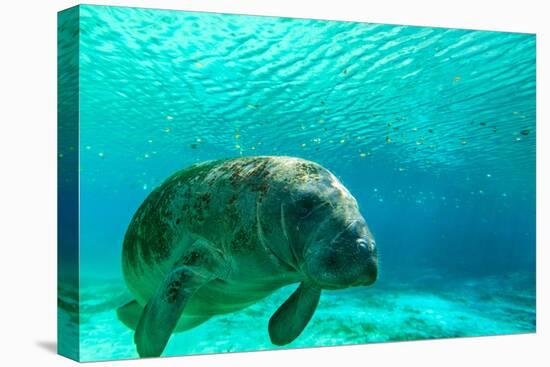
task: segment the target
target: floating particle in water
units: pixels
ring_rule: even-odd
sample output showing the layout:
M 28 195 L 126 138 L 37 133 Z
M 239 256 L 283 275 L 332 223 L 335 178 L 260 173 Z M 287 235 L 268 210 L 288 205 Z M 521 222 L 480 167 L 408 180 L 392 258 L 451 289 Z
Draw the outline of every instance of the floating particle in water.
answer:
M 497 132 L 497 128 L 495 125 L 493 128 L 493 132 L 496 133 Z
M 236 135 L 235 133 L 235 138 L 238 139 L 242 136 L 241 135 L 237 133 Z
M 203 64 L 199 62 L 195 62 L 195 66 L 198 68 L 202 68 L 204 65 Z
M 142 188 L 144 189 L 142 190 L 147 190 L 148 186 L 146 183 L 144 184 L 143 184 Z
M 479 123 L 481 126 L 485 126 L 486 124 L 486 122 L 481 122 Z
M 147 141 L 149 144 L 153 143 L 153 141 L 154 140 L 150 139 Z
M 479 192 L 479 194 L 484 194 L 484 190 L 480 189 Z
M 85 148 L 87 150 L 91 150 L 91 146 L 90 145 L 86 145 Z
M 65 157 L 64 156 L 63 153 L 59 153 L 58 157 L 61 158 Z
M 520 131 L 520 134 L 525 136 L 529 135 L 529 131 L 530 133 L 529 129 L 524 129 Z
M 454 77 L 454 81 L 457 82 L 461 80 L 461 76 L 458 76 L 458 75 Z
M 307 144 L 305 143 L 303 143 L 299 145 L 303 148 L 307 146 Z
M 516 136 L 515 141 L 521 141 L 522 140 L 521 137 L 517 137 Z
M 319 123 L 323 123 L 326 121 L 324 119 L 320 119 L 319 122 Z
M 424 143 L 421 141 L 416 141 L 416 145 L 421 145 Z
M 339 142 L 341 143 L 339 144 L 344 144 L 346 142 L 345 139 L 341 139 Z
M 404 167 L 400 167 L 397 169 L 401 172 L 405 171 L 406 169 Z
M 505 192 L 500 195 L 503 197 L 507 197 L 507 192 L 506 194 Z
M 442 196 L 441 199 L 442 201 L 446 201 L 447 198 L 444 196 Z
M 251 149 L 252 150 L 256 150 L 256 147 L 255 146 L 251 146 L 250 150 Z
M 512 113 L 513 115 L 517 115 L 520 113 L 517 111 L 513 111 Z
M 165 118 L 167 119 L 165 120 L 173 120 L 173 116 L 169 115 L 168 114 Z
M 361 158 L 364 158 L 368 155 L 366 153 L 362 152 L 360 152 L 359 155 Z
M 391 138 L 388 136 L 386 136 L 386 142 L 387 144 L 391 143 Z
M 250 109 L 256 109 L 258 106 L 258 104 L 249 104 L 246 106 Z
M 374 192 L 378 192 L 378 189 L 377 188 L 373 188 L 373 189 Z
M 413 127 L 412 130 L 413 131 L 415 132 L 419 129 L 417 127 Z
M 196 138 L 196 142 L 198 143 L 202 143 L 202 139 L 200 138 Z
M 198 144 L 194 143 L 192 143 L 188 146 L 192 149 L 196 149 L 198 148 Z
M 383 202 L 385 200 L 383 198 L 379 198 L 378 200 L 379 202 Z
M 104 153 L 103 152 L 99 152 L 98 155 L 100 158 L 104 158 Z
M 342 73 L 345 75 L 349 72 L 348 71 L 347 69 L 344 69 Z
M 430 133 L 433 133 L 433 129 L 428 129 L 429 134 Z
M 325 101 L 321 100 L 323 101 L 320 101 L 321 106 L 322 105 L 325 105 Z
M 493 176 L 489 173 L 487 173 L 486 176 L 487 178 L 491 178 Z
M 321 138 L 317 137 L 313 139 L 313 142 L 316 144 L 320 144 L 321 142 Z
M 169 127 L 165 127 L 163 131 L 166 133 L 170 133 L 171 132 L 171 128 Z
M 466 145 L 467 143 L 467 141 L 465 140 L 461 140 L 460 144 L 461 142 L 461 145 Z
M 147 159 L 151 156 L 147 153 L 145 153 L 144 156 L 145 159 Z
M 236 144 L 235 147 L 237 149 L 241 149 L 241 146 L 238 144 Z

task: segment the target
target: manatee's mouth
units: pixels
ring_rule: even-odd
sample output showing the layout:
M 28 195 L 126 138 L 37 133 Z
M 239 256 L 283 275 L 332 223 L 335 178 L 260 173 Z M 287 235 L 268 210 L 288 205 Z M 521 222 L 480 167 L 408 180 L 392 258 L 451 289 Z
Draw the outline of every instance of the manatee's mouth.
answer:
M 378 258 L 374 239 L 365 224 L 363 219 L 359 218 L 346 223 L 339 232 L 327 239 L 317 239 L 309 243 L 304 254 L 305 264 L 305 271 L 312 282 L 323 289 L 334 290 L 362 286 L 372 286 L 378 278 Z
M 377 279 L 376 270 L 372 271 L 367 271 L 373 275 L 357 277 L 355 280 L 338 282 L 325 279 L 317 279 L 314 277 L 310 277 L 310 281 L 314 284 L 320 288 L 328 290 L 338 290 L 355 287 L 366 287 L 373 286 Z
M 351 287 L 360 287 L 358 286 L 366 287 L 371 286 L 377 281 L 378 275 L 378 266 L 373 264 L 373 267 L 366 270 L 367 275 L 359 278 L 353 283 L 352 282 Z

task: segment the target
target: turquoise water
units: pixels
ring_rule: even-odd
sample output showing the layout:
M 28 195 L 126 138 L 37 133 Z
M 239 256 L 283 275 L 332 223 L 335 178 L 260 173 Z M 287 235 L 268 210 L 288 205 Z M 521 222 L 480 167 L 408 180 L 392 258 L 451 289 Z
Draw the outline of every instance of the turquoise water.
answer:
M 536 325 L 535 302 L 535 60 L 535 35 L 525 34 L 389 25 L 91 6 L 80 6 L 80 32 L 62 30 L 60 39 L 78 40 L 80 125 L 79 142 L 60 142 L 60 165 L 77 149 L 80 161 L 80 290 L 60 284 L 61 325 L 79 323 L 81 360 L 136 358 L 132 332 L 116 319 L 116 308 L 132 299 L 121 277 L 121 243 L 132 215 L 149 193 L 173 172 L 200 161 L 251 155 L 289 155 L 316 161 L 333 172 L 358 200 L 361 211 L 377 240 L 380 259 L 380 278 L 373 287 L 323 292 L 319 307 L 303 334 L 287 347 L 304 347 L 437 338 L 534 332 Z M 173 335 L 163 355 L 172 355 L 272 349 L 266 327 L 270 316 L 293 290 L 293 285 L 240 312 L 217 317 L 190 331 Z M 75 312 L 75 294 L 80 297 L 80 318 Z M 60 97 L 61 105 L 73 96 Z

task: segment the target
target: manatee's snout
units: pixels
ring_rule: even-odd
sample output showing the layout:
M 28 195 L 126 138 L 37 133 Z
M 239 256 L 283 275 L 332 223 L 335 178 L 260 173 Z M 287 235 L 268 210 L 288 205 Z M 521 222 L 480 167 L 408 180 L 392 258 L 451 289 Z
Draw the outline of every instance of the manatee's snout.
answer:
M 332 241 L 335 248 L 348 249 L 351 259 L 350 261 L 351 265 L 349 272 L 355 276 L 356 280 L 352 282 L 351 286 L 366 286 L 371 285 L 376 281 L 378 274 L 378 267 L 376 243 L 363 218 L 352 221 L 343 232 Z
M 365 286 L 372 285 L 378 277 L 378 261 L 376 243 L 364 220 L 360 218 L 338 226 L 340 230 L 329 241 L 318 241 L 306 251 L 306 263 L 309 276 L 319 286 L 326 289 L 337 289 L 358 286 Z
M 376 249 L 374 239 L 370 238 L 358 238 L 357 241 L 357 245 L 359 248 L 360 253 L 359 257 L 364 260 L 364 271 L 363 271 L 355 285 L 364 285 L 366 286 L 371 285 L 377 280 L 378 274 L 378 265 Z

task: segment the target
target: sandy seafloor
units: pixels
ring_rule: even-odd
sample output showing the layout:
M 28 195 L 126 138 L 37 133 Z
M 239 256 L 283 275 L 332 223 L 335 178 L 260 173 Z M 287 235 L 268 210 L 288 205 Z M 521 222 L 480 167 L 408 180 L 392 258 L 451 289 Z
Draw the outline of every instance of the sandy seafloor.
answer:
M 428 273 L 409 283 L 381 282 L 370 288 L 359 288 L 336 291 L 324 291 L 314 316 L 300 337 L 284 348 L 295 348 L 460 337 L 534 332 L 536 328 L 536 305 L 534 281 L 521 273 L 496 277 L 492 276 L 467 280 L 450 282 L 440 276 Z M 294 289 L 293 285 L 282 289 L 263 300 L 242 311 L 213 318 L 196 328 L 182 333 L 173 334 L 163 354 L 167 356 L 249 351 L 281 348 L 270 344 L 267 328 L 269 318 Z M 133 331 L 124 326 L 116 317 L 116 308 L 132 298 L 120 279 L 86 279 L 81 285 L 80 342 L 81 361 L 138 358 L 133 341 Z M 70 291 L 60 288 L 60 316 L 66 323 L 77 322 L 76 314 L 64 297 Z

